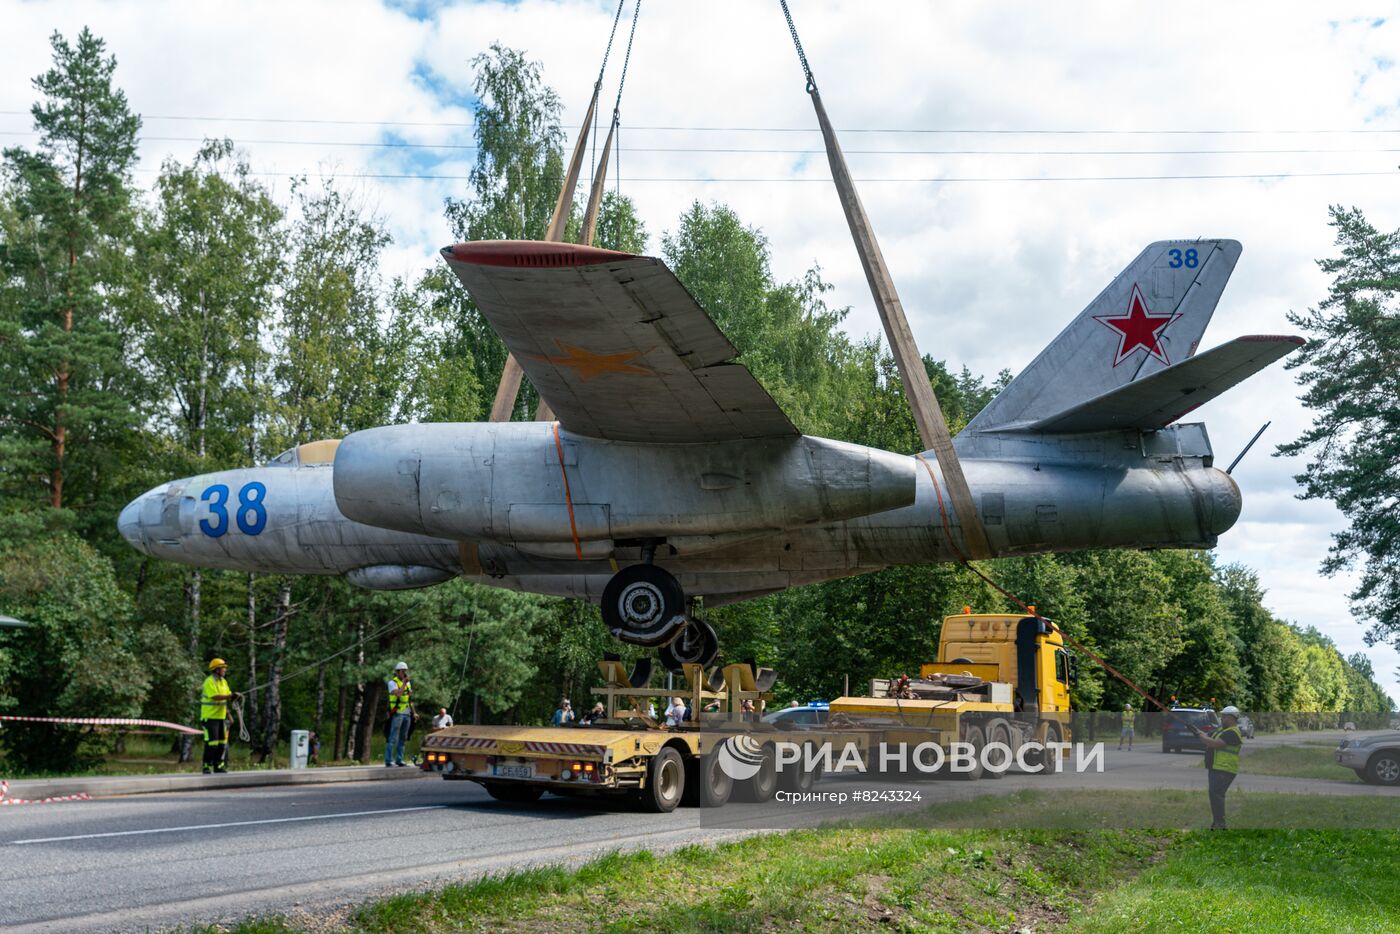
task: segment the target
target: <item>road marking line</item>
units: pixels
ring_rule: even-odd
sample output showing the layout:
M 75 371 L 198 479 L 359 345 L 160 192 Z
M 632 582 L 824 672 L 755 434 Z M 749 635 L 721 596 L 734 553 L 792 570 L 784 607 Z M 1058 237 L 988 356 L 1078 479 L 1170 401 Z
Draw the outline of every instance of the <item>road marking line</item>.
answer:
M 417 806 L 281 818 L 191 825 L 177 827 L 157 828 L 28 839 L 10 841 L 9 845 L 22 845 L 165 833 L 204 830 L 245 826 L 308 821 L 416 811 L 445 808 L 450 805 L 437 805 Z

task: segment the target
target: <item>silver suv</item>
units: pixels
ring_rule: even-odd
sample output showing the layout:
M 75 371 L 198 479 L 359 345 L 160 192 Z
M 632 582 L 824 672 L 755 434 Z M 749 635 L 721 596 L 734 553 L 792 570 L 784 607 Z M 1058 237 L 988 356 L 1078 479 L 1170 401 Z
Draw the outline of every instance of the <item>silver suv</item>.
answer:
M 1394 786 L 1400 785 L 1400 731 L 1352 739 L 1343 739 L 1335 754 L 1338 764 L 1353 769 L 1359 778 L 1371 784 Z

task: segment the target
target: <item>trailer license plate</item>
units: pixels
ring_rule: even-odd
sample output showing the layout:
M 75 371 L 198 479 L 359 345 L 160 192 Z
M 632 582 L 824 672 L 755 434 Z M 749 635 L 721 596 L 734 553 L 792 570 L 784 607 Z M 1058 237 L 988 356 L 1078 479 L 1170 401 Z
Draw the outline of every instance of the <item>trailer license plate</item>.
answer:
M 535 776 L 533 764 L 513 765 L 498 765 L 494 766 L 493 775 L 496 777 L 518 779 L 533 779 Z

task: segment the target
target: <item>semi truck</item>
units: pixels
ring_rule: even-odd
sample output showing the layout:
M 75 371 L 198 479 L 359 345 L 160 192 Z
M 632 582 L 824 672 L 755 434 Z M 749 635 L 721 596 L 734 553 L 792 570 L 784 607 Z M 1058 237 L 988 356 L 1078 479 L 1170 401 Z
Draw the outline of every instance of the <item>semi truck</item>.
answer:
M 866 694 L 832 700 L 825 725 L 770 724 L 761 718 L 773 698 L 776 674 L 772 669 L 733 663 L 707 672 L 700 665 L 683 665 L 682 686 L 670 689 L 652 684 L 652 665 L 644 658 L 630 674 L 618 658 L 607 658 L 598 664 L 603 683 L 592 691 L 605 705 L 605 716 L 583 727 L 459 725 L 429 734 L 422 743 L 422 768 L 448 780 L 476 781 L 495 799 L 514 803 L 536 802 L 544 794 L 628 797 L 646 810 L 668 812 L 683 803 L 711 808 L 731 800 L 768 801 L 778 791 L 808 792 L 819 779 L 843 772 L 888 773 L 886 750 L 922 750 L 900 777 L 920 777 L 931 753 L 945 769 L 964 779 L 1001 776 L 1014 762 L 1033 771 L 1055 772 L 1061 752 L 1053 744 L 1071 742 L 1069 689 L 1075 675 L 1074 659 L 1053 623 L 1035 614 L 972 614 L 970 610 L 944 618 L 936 661 L 922 664 L 917 675 L 872 680 Z M 651 715 L 651 700 L 672 696 L 684 697 L 690 719 L 668 725 Z M 970 752 L 975 767 L 946 769 L 957 753 L 964 763 Z

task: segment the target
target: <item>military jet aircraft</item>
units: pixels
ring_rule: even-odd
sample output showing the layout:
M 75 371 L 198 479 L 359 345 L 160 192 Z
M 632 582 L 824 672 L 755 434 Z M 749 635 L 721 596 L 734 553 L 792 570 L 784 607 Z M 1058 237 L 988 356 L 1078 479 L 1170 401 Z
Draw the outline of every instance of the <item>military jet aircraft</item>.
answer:
M 942 470 L 933 455 L 909 455 L 801 434 L 737 358 L 737 351 L 661 260 L 564 243 L 497 241 L 455 244 L 441 252 L 559 420 L 555 421 L 386 426 L 300 446 L 260 468 L 225 471 L 164 483 L 126 506 L 117 523 L 125 539 L 147 554 L 197 566 L 274 573 L 342 575 L 358 586 L 387 590 L 423 586 L 462 576 L 482 584 L 593 601 L 618 639 L 661 648 L 665 664 L 712 660 L 718 648 L 712 628 L 695 618 L 693 599 L 712 606 L 897 565 L 953 561 L 968 553 L 962 518 L 947 499 Z M 1297 336 L 1245 336 L 1198 354 L 1197 347 L 1241 252 L 1237 241 L 1161 241 L 1148 246 L 953 441 L 993 556 L 1101 548 L 1211 547 L 1240 515 L 1240 489 L 1215 463 L 1205 427 L 1176 420 L 1301 345 Z

